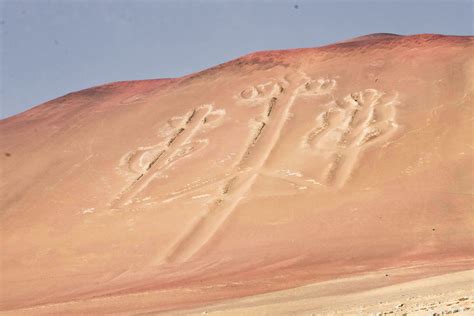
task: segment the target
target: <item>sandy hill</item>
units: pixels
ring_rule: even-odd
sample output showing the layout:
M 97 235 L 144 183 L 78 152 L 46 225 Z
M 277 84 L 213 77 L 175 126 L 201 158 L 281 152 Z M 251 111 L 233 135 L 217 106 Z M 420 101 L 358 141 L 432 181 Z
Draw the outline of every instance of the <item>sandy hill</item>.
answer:
M 329 287 L 319 295 L 352 293 L 474 268 L 473 170 L 473 90 L 474 70 L 473 37 L 430 35 L 398 36 L 391 34 L 375 34 L 319 48 L 258 52 L 183 78 L 112 83 L 68 94 L 0 122 L 1 174 L 0 203 L 2 231 L 0 309 L 16 313 L 84 313 L 88 314 L 174 311 L 331 280 L 366 276 L 365 281 L 346 287 Z

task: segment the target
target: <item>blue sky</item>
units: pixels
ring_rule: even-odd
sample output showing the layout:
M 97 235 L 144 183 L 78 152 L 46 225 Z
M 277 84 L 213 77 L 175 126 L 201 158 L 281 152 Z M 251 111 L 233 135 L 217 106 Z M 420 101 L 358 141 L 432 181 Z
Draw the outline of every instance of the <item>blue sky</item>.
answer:
M 436 33 L 459 35 L 473 35 L 473 0 L 438 1 L 434 0 L 368 1 L 282 1 L 249 1 L 203 0 L 199 1 L 103 0 L 0 0 L 1 55 L 0 72 L 0 116 L 4 118 L 23 111 L 31 107 L 73 91 L 113 81 L 171 77 L 176 77 L 207 68 L 253 51 L 318 46 L 370 33 L 388 32 L 401 34 Z

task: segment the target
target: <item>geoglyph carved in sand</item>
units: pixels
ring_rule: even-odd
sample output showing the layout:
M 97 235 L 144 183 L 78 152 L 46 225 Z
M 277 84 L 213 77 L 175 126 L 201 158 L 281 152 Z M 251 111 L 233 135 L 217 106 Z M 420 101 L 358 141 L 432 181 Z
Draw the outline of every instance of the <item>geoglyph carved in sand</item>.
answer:
M 111 207 L 119 207 L 133 203 L 133 199 L 141 192 L 157 177 L 161 175 L 175 162 L 203 148 L 208 144 L 209 140 L 205 138 L 198 138 L 199 133 L 208 128 L 214 128 L 218 126 L 220 121 L 225 114 L 225 110 L 221 109 L 214 109 L 213 105 L 208 104 L 196 108 L 182 116 L 176 117 L 169 119 L 165 128 L 160 131 L 165 140 L 153 146 L 144 147 L 140 147 L 126 154 L 121 160 L 119 166 L 119 170 L 131 173 L 134 178 L 133 182 L 123 190 L 116 197 L 111 203 Z
M 209 205 L 183 232 L 169 247 L 168 251 L 157 256 L 155 263 L 187 261 L 203 248 L 213 237 L 243 198 L 247 195 L 260 174 L 270 175 L 263 169 L 272 151 L 279 141 L 285 124 L 292 115 L 291 110 L 298 97 L 314 97 L 332 94 L 337 84 L 336 80 L 324 78 L 314 80 L 303 74 L 296 79 L 273 80 L 244 89 L 237 95 L 237 104 L 244 104 L 250 107 L 261 107 L 263 111 L 256 117 L 250 118 L 249 123 L 250 132 L 246 147 L 241 152 L 241 156 L 231 170 L 220 179 L 206 179 L 179 191 L 171 193 L 171 197 L 162 202 L 167 203 L 195 192 L 210 184 L 220 185 L 220 193 L 212 196 L 208 193 L 199 195 L 211 201 Z M 333 101 L 325 105 L 325 111 L 316 118 L 315 126 L 303 137 L 303 148 L 316 157 L 330 157 L 326 173 L 322 176 L 321 182 L 327 185 L 343 186 L 351 174 L 358 157 L 363 149 L 388 138 L 396 127 L 395 114 L 396 96 L 389 101 L 381 101 L 385 93 L 372 89 L 367 89 L 358 93 L 354 93 L 339 101 L 333 97 Z M 215 124 L 226 112 L 221 109 L 215 111 L 211 105 L 197 108 L 181 117 L 170 119 L 169 126 L 168 139 L 158 145 L 138 149 L 126 155 L 121 166 L 136 173 L 137 177 L 116 199 L 112 205 L 121 206 L 132 203 L 134 197 L 146 188 L 151 181 L 166 170 L 174 161 L 205 145 L 209 140 L 196 139 L 196 134 L 208 124 Z
M 366 89 L 366 90 L 348 95 L 341 101 L 335 100 L 325 105 L 325 111 L 316 117 L 315 127 L 304 137 L 303 146 L 311 150 L 314 155 L 328 157 L 332 160 L 322 180 L 328 184 L 342 187 L 350 177 L 359 157 L 363 150 L 377 143 L 385 141 L 391 137 L 397 128 L 395 107 L 398 103 L 398 95 L 393 96 L 390 100 L 382 98 L 387 94 L 374 89 Z

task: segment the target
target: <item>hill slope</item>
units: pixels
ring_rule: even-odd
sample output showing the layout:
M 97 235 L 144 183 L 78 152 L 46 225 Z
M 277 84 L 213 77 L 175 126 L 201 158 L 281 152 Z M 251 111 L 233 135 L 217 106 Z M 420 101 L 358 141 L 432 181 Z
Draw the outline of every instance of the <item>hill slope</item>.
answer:
M 2 273 L 1 310 L 9 310 L 75 301 L 59 305 L 57 312 L 123 312 L 175 310 L 218 301 L 390 268 L 419 266 L 418 273 L 387 279 L 384 285 L 473 267 L 473 92 L 473 38 L 435 35 L 400 36 L 378 34 L 319 48 L 255 53 L 184 78 L 113 83 L 72 93 L 0 122 L 1 173 Z

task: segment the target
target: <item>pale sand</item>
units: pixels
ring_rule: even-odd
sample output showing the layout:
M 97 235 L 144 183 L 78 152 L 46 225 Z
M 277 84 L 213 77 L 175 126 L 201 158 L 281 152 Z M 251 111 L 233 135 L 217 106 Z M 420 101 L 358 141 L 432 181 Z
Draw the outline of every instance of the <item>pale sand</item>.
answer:
M 370 315 L 384 315 L 388 314 L 397 315 L 440 315 L 461 313 L 474 314 L 474 270 L 468 270 L 394 285 L 363 291 L 364 287 L 372 285 L 386 276 L 382 273 L 346 278 L 305 286 L 293 289 L 269 293 L 235 300 L 199 309 L 182 311 L 170 314 L 200 315 L 204 314 L 215 315 Z M 349 292 L 349 294 L 337 295 L 326 295 L 335 292 Z M 387 270 L 386 274 L 394 271 Z

